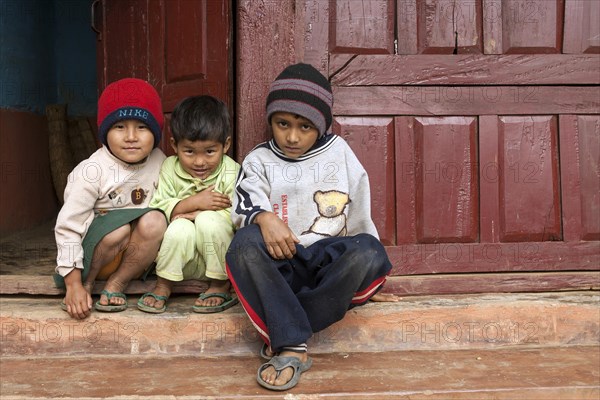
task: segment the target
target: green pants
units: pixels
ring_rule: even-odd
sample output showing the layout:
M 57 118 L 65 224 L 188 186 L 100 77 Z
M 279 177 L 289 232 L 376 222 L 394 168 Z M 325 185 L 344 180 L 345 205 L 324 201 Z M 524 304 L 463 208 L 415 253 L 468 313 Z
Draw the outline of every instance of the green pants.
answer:
M 172 221 L 168 227 L 161 245 L 157 259 L 156 272 L 158 276 L 171 281 L 180 281 L 188 279 L 196 279 L 205 280 L 209 279 L 226 280 L 227 276 L 225 269 L 225 255 L 233 237 L 234 227 L 229 216 L 228 212 L 203 211 L 198 214 L 194 221 L 182 218 Z

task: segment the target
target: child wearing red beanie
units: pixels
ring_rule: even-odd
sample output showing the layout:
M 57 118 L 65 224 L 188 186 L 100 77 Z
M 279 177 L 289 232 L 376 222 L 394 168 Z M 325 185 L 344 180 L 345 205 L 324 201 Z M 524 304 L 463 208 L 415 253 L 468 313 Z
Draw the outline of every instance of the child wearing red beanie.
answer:
M 166 155 L 157 147 L 160 141 L 164 120 L 159 95 L 151 85 L 141 79 L 127 78 L 112 83 L 105 88 L 98 101 L 98 133 L 102 147 L 81 163 L 70 173 L 64 195 L 64 204 L 58 215 L 55 230 L 55 236 L 58 252 L 55 279 L 57 286 L 66 288 L 66 294 L 61 306 L 73 318 L 82 319 L 90 315 L 93 306 L 98 311 L 114 312 L 126 310 L 128 300 L 123 292 L 130 280 L 140 277 L 153 263 L 167 225 L 163 212 L 148 207 L 158 183 L 159 172 Z M 95 279 L 108 279 L 100 298 L 94 305 L 90 296 Z

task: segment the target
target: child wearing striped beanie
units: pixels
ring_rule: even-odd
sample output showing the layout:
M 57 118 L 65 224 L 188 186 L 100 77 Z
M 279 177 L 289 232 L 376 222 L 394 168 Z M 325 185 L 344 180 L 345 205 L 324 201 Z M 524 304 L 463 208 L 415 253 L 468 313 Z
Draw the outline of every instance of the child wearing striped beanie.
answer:
M 308 355 L 307 340 L 315 333 L 324 329 L 343 318 L 347 310 L 367 303 L 382 287 L 392 267 L 371 217 L 369 180 L 365 170 L 347 143 L 339 136 L 331 133 L 333 97 L 330 83 L 317 69 L 308 64 L 301 63 L 286 67 L 272 83 L 266 102 L 266 116 L 273 138 L 255 147 L 245 158 L 237 180 L 231 218 L 238 228 L 226 256 L 227 274 L 245 310 L 264 342 L 260 355 L 268 361 L 259 367 L 256 379 L 260 385 L 272 390 L 287 390 L 299 383 L 300 375 L 311 367 L 313 361 Z

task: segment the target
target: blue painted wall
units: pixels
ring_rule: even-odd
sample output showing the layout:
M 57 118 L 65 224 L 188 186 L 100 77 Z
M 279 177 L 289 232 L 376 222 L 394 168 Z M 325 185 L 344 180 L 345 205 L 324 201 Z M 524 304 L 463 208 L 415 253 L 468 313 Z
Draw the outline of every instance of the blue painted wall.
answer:
M 90 26 L 90 12 L 91 0 L 0 0 L 0 107 L 22 110 L 43 114 L 47 104 L 58 103 L 67 103 L 70 116 L 95 114 L 97 94 L 96 83 L 96 37 Z

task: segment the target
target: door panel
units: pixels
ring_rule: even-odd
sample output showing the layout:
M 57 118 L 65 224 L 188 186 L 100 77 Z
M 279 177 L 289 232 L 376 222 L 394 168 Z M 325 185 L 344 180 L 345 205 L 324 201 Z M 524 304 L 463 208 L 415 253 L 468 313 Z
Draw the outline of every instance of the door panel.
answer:
M 330 18 L 335 22 L 330 30 L 329 44 L 331 53 L 347 53 L 351 52 L 362 53 L 394 54 L 394 17 L 393 3 L 386 0 L 376 0 L 365 2 L 360 2 L 353 0 L 333 0 L 330 7 Z
M 600 2 L 587 0 L 566 0 L 565 9 L 565 28 L 564 45 L 563 49 L 564 53 L 600 53 Z
M 193 79 L 205 79 L 207 74 L 207 61 L 205 57 L 207 46 L 207 12 L 205 3 L 195 4 L 193 2 L 179 1 L 165 8 L 165 59 L 168 60 L 165 77 L 167 82 L 172 83 Z
M 162 91 L 165 110 L 170 111 L 182 98 L 190 95 L 209 94 L 221 99 L 232 109 L 231 92 L 231 14 L 229 1 L 199 0 L 168 0 L 161 4 L 164 17 L 161 21 L 160 33 L 165 32 L 161 42 L 165 48 L 155 52 L 156 57 L 163 62 L 158 73 L 163 84 Z
M 527 54 L 562 53 L 562 47 L 564 4 L 564 0 L 483 0 L 484 40 L 485 54 L 500 54 L 523 53 Z
M 558 164 L 557 122 L 554 116 L 517 117 L 508 116 L 499 118 L 498 129 L 498 153 L 500 224 L 500 240 L 505 242 L 561 240 L 561 233 Z M 485 163 L 494 160 L 481 160 Z M 488 140 L 487 137 L 480 140 Z
M 478 241 L 479 231 L 478 212 L 479 202 L 477 168 L 477 122 L 475 118 L 465 117 L 439 117 L 435 118 L 411 117 L 397 117 L 396 122 L 396 171 L 398 235 L 398 243 L 465 243 Z
M 556 116 L 517 117 L 513 116 L 483 116 L 480 122 L 480 163 L 479 174 L 481 185 L 481 242 L 523 242 L 557 240 L 562 240 L 560 184 L 558 161 L 558 137 Z
M 105 0 L 101 2 L 101 14 L 102 18 L 100 35 L 97 48 L 98 62 L 98 80 L 100 92 L 110 83 L 125 77 L 136 77 L 149 80 L 150 56 L 146 46 L 150 41 L 150 30 L 148 17 L 148 1 L 138 0 L 125 0 L 121 1 Z
M 186 96 L 209 94 L 222 99 L 232 111 L 231 54 L 231 33 L 232 19 L 229 1 L 199 0 L 101 0 L 102 21 L 98 44 L 98 55 L 99 87 L 101 91 L 110 82 L 129 76 L 144 79 L 153 84 L 161 96 L 164 111 L 168 116 L 178 102 Z M 173 154 L 170 144 L 170 131 L 166 125 L 160 147 L 168 154 Z
M 560 144 L 562 188 L 564 236 L 565 241 L 576 241 L 581 240 L 596 241 L 600 240 L 600 122 L 600 116 L 562 115 L 560 119 Z
M 482 24 L 481 20 L 482 0 L 402 0 L 397 2 L 397 24 L 398 54 L 449 54 L 482 53 Z
M 582 240 L 600 240 L 600 116 L 578 116 L 577 123 L 579 134 L 580 164 L 579 166 L 581 179 L 581 200 Z
M 475 176 L 471 168 L 477 163 L 476 157 L 477 125 L 475 118 L 450 117 L 426 118 L 415 118 L 417 165 L 416 171 L 418 184 L 416 194 L 417 240 L 421 243 L 444 243 L 475 242 L 478 237 L 478 190 Z

